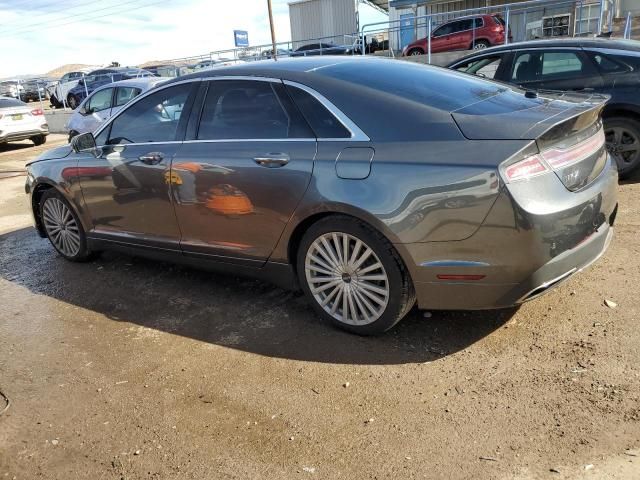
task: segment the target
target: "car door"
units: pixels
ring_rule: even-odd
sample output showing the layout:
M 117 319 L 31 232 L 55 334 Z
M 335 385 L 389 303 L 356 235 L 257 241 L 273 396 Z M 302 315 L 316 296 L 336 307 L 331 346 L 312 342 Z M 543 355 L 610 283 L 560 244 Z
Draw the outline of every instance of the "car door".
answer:
M 438 28 L 434 31 L 432 35 L 431 46 L 431 52 L 436 53 L 451 50 L 451 46 L 453 27 L 456 22 L 452 22 L 443 25 Z
M 109 118 L 112 106 L 114 90 L 113 88 L 107 88 L 98 91 L 91 95 L 85 104 L 84 109 L 80 111 L 81 119 L 81 132 L 94 132 L 105 121 Z
M 593 64 L 581 49 L 551 49 L 547 50 L 537 49 L 515 52 L 509 81 L 525 88 L 536 89 L 565 91 L 569 90 L 576 91 L 587 91 L 601 88 L 603 84 L 602 78 Z
M 181 247 L 185 255 L 212 258 L 245 265 L 260 266 L 268 259 L 310 181 L 316 149 L 316 138 L 285 92 L 281 81 L 261 78 L 241 79 L 213 79 L 207 83 L 198 120 L 191 121 L 185 144 L 173 160 L 171 171 L 171 189 L 180 230 L 182 234 Z
M 170 167 L 172 159 L 182 144 L 194 89 L 198 82 L 193 81 L 167 86 L 148 95 L 131 104 L 103 128 L 96 137 L 97 154 L 81 160 L 77 169 L 82 172 L 80 182 L 86 208 L 93 224 L 91 235 L 99 239 L 129 244 L 135 244 L 178 251 L 180 235 L 170 195 Z

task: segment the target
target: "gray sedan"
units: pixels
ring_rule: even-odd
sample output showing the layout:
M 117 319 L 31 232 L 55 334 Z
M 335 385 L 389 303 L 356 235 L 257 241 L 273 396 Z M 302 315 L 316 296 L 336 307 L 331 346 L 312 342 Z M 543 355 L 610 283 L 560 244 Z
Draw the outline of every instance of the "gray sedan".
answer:
M 600 114 L 607 98 L 596 96 L 543 96 L 444 69 L 385 59 L 320 57 L 249 63 L 180 77 L 138 97 L 95 132 L 77 136 L 71 145 L 53 149 L 28 165 L 27 189 L 37 229 L 66 260 L 83 261 L 102 249 L 117 249 L 154 258 L 263 278 L 288 288 L 302 288 L 317 314 L 340 327 L 359 334 L 377 334 L 394 326 L 415 304 L 422 309 L 486 309 L 516 305 L 537 297 L 601 257 L 611 240 L 617 208 L 617 169 L 606 151 Z

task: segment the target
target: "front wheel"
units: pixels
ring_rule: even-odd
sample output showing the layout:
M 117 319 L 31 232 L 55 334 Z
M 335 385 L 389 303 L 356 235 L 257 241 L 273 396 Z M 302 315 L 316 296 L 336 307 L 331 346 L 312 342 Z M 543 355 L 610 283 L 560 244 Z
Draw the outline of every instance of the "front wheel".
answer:
M 416 56 L 423 55 L 423 51 L 417 48 L 415 49 L 413 49 L 408 52 L 408 56 Z
M 620 178 L 623 179 L 629 176 L 640 164 L 640 122 L 632 118 L 626 117 L 611 117 L 604 119 L 604 127 L 607 149 L 612 156 L 616 161 L 618 168 Z
M 35 146 L 39 146 L 44 144 L 45 142 L 46 144 L 46 136 L 44 135 L 39 135 L 31 138 L 31 140 L 34 144 Z
M 43 193 L 40 203 L 40 217 L 45 229 L 48 239 L 61 256 L 71 261 L 86 261 L 90 256 L 90 252 L 87 245 L 86 236 L 81 223 L 73 209 L 60 193 L 52 188 Z
M 304 235 L 298 250 L 297 261 L 298 278 L 307 297 L 318 315 L 345 330 L 362 335 L 375 335 L 388 330 L 403 318 L 415 303 L 415 295 L 410 277 L 400 257 L 386 238 L 366 224 L 353 218 L 341 216 L 331 216 L 321 220 L 311 226 Z

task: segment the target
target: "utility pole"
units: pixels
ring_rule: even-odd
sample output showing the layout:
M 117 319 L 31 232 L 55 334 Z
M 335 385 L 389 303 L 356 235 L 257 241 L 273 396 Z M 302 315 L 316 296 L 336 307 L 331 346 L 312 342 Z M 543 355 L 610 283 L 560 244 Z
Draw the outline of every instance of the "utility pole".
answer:
M 269 18 L 271 33 L 273 51 L 272 52 L 274 61 L 275 60 L 277 60 L 277 54 L 276 43 L 274 26 L 271 0 L 267 0 L 268 8 Z

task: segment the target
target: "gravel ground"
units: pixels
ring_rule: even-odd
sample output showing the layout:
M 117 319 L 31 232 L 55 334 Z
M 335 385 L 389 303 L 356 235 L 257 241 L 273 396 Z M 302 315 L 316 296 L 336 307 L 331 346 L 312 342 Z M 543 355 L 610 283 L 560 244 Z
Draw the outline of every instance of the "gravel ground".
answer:
M 223 276 L 111 253 L 85 265 L 65 262 L 32 229 L 23 188 L 24 177 L 0 178 L 0 389 L 12 403 L 0 417 L 0 478 L 29 479 L 243 479 L 338 478 L 361 479 L 525 479 L 640 478 L 640 342 L 638 288 L 640 281 L 640 191 L 639 178 L 621 186 L 616 236 L 609 251 L 597 264 L 544 297 L 513 310 L 494 312 L 433 312 L 429 319 L 416 310 L 390 334 L 375 338 L 360 338 L 340 332 L 320 322 L 300 296 L 257 281 Z M 13 146 L 0 152 L 0 171 L 19 171 L 27 159 L 65 138 L 52 135 L 46 147 Z M 605 298 L 617 303 L 615 309 L 604 305 Z M 7 402 L 0 396 L 0 412 Z

